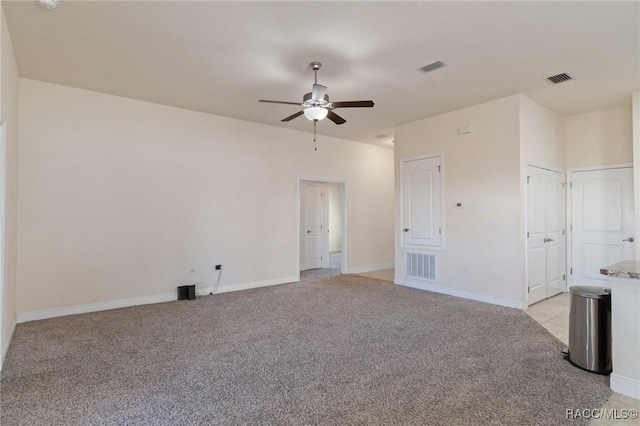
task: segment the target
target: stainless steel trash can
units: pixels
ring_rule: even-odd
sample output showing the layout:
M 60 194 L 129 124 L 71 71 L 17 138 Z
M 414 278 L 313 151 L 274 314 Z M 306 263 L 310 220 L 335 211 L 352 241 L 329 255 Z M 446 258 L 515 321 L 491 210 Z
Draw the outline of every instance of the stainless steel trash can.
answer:
M 569 349 L 569 361 L 574 365 L 586 370 L 601 374 L 608 374 L 612 371 L 611 356 L 611 296 L 610 289 L 599 287 L 575 286 L 570 288 Z

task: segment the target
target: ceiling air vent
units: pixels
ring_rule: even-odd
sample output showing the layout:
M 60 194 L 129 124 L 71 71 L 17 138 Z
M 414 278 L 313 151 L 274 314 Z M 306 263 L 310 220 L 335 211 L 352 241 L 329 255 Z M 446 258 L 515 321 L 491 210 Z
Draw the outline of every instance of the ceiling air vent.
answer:
M 441 61 L 438 61 L 420 68 L 419 70 L 420 70 L 426 73 L 430 72 L 443 67 L 447 65 Z
M 560 73 L 562 74 L 555 75 L 547 78 L 551 83 L 558 84 L 567 81 L 572 80 L 572 77 L 565 73 Z

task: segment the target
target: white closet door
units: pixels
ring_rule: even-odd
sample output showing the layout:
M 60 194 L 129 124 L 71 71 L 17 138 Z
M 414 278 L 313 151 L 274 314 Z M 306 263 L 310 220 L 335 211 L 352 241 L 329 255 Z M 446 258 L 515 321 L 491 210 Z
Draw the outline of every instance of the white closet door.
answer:
M 534 303 L 546 298 L 546 283 L 547 279 L 546 264 L 546 203 L 545 184 L 543 170 L 538 168 L 529 167 L 528 171 L 527 196 L 528 207 L 527 218 L 527 255 L 528 297 L 529 303 Z
M 546 233 L 547 237 L 546 250 L 546 264 L 547 298 L 562 292 L 566 289 L 566 263 L 565 208 L 564 183 L 563 174 L 551 171 L 546 171 Z
M 563 291 L 566 287 L 565 258 L 565 218 L 563 180 L 562 173 L 531 166 L 529 166 L 527 176 L 527 274 L 528 300 L 530 304 L 550 297 Z
M 442 245 L 441 178 L 441 164 L 440 157 L 435 157 L 415 160 L 402 161 L 402 185 L 401 192 L 403 213 L 402 218 L 402 245 L 417 246 L 434 246 L 438 247 Z

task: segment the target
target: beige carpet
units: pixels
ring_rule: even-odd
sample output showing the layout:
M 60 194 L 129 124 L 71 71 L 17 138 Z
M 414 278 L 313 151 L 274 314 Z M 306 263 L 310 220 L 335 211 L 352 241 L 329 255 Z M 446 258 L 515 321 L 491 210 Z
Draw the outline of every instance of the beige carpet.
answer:
M 583 424 L 565 419 L 565 408 L 599 408 L 610 393 L 607 378 L 582 371 L 565 362 L 560 353 L 563 345 L 524 312 L 406 288 L 359 276 L 333 276 L 327 271 L 309 272 L 300 283 L 204 297 L 199 299 L 107 311 L 19 324 L 1 376 L 1 425 L 120 425 L 307 424 L 538 425 Z

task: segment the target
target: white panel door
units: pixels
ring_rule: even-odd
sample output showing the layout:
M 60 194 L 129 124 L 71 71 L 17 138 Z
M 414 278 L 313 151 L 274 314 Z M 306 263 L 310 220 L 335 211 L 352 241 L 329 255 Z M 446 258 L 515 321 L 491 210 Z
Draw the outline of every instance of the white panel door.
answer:
M 402 245 L 433 246 L 442 246 L 441 177 L 441 170 L 440 157 L 435 157 L 416 160 L 402 161 L 402 186 L 401 190 L 402 202 Z
M 601 268 L 623 260 L 631 260 L 635 258 L 635 234 L 633 192 L 633 167 L 571 172 L 571 198 L 572 214 L 571 285 L 607 286 L 609 281 L 599 273 Z
M 562 173 L 547 170 L 546 173 L 546 233 L 547 237 L 546 250 L 546 266 L 547 298 L 551 297 L 566 290 L 566 256 L 565 223 L 566 219 L 565 210 L 565 204 L 564 177 Z
M 320 184 L 304 184 L 304 223 L 305 259 L 305 269 L 323 268 L 324 264 L 324 216 L 324 205 L 323 200 L 324 190 L 324 186 Z
M 545 244 L 546 240 L 545 211 L 545 184 L 541 169 L 529 167 L 528 173 L 527 200 L 528 204 L 527 219 L 527 255 L 528 297 L 529 303 L 534 303 L 546 298 L 546 249 Z
M 527 273 L 528 299 L 529 303 L 534 303 L 564 291 L 565 287 L 565 249 L 563 179 L 561 173 L 535 167 L 529 166 L 527 178 Z

